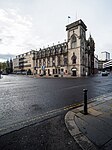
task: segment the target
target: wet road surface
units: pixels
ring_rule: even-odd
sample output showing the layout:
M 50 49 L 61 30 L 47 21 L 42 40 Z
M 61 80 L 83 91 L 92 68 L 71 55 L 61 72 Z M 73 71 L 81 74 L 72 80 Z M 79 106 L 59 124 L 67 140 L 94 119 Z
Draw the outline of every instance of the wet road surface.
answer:
M 38 123 L 31 126 L 29 126 L 20 130 L 15 131 L 7 134 L 0 137 L 0 150 L 82 150 L 70 134 L 65 125 L 64 118 L 65 113 L 64 115 L 57 116 L 39 123 L 38 125 Z
M 48 112 L 53 110 L 62 108 L 66 106 L 71 105 L 75 103 L 81 103 L 83 99 L 83 90 L 84 88 L 88 89 L 88 98 L 93 98 L 100 95 L 104 94 L 108 92 L 112 92 L 112 75 L 110 75 L 106 77 L 102 77 L 101 75 L 94 77 L 81 78 L 73 79 L 58 78 L 52 79 L 41 79 L 31 78 L 24 76 L 9 75 L 7 76 L 3 76 L 3 77 L 0 81 L 0 129 L 5 128 L 13 124 L 15 124 L 28 119 L 33 118 L 40 115 L 41 114 L 45 114 Z

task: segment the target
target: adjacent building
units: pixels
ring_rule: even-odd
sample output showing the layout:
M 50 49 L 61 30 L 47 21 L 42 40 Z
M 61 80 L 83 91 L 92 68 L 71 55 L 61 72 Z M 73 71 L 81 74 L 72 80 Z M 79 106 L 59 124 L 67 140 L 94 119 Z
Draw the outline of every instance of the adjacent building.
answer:
M 98 55 L 95 54 L 94 59 L 94 74 L 97 74 L 98 72 Z
M 67 35 L 67 39 L 66 42 L 62 43 L 59 43 L 50 47 L 45 48 L 38 51 L 32 50 L 30 52 L 16 56 L 16 57 L 13 61 L 13 68 L 15 72 L 18 71 L 26 71 L 30 70 L 33 73 L 37 74 L 52 75 L 57 74 L 64 75 L 79 76 L 77 77 L 94 74 L 94 58 L 95 44 L 93 39 L 90 34 L 90 36 L 88 40 L 86 40 L 86 35 L 87 27 L 82 20 L 78 20 L 78 21 L 72 23 L 66 26 Z
M 104 70 L 104 68 L 103 64 L 104 64 L 110 60 L 110 53 L 106 51 L 102 51 L 104 52 L 101 52 L 101 58 L 98 62 L 98 70 L 100 71 Z
M 103 64 L 106 62 L 108 62 L 103 60 L 98 60 L 98 69 L 99 71 L 103 71 Z
M 112 59 L 108 61 L 104 63 L 103 64 L 103 69 L 106 70 L 112 71 Z
M 35 56 L 37 55 L 37 51 L 33 50 L 32 50 L 28 52 L 17 56 L 15 57 L 17 58 L 13 59 L 13 72 L 17 73 L 18 72 L 26 72 L 24 71 L 28 72 L 32 72 L 33 74 L 34 70 L 34 66 L 36 66 L 35 61 Z
M 110 53 L 106 51 L 102 51 L 104 52 L 101 52 L 102 56 L 101 60 L 104 61 L 109 61 L 110 59 Z

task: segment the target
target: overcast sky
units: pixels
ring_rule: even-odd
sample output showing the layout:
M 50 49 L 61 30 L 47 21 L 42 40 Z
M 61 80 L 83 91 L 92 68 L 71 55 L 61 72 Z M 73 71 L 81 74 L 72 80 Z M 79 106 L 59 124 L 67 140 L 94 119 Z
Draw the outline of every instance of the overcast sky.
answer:
M 81 18 L 87 26 L 88 31 L 87 32 L 87 39 L 90 32 L 95 41 L 95 53 L 101 57 L 101 51 L 107 51 L 111 53 L 111 59 L 112 57 L 112 0 L 0 0 L 0 60 L 4 60 L 14 56 L 31 50 L 32 49 L 37 49 L 54 45 L 52 43 L 57 44 L 59 40 L 61 44 L 67 38 L 65 26 L 68 24 L 68 16 L 70 16 L 69 23 L 71 23 Z

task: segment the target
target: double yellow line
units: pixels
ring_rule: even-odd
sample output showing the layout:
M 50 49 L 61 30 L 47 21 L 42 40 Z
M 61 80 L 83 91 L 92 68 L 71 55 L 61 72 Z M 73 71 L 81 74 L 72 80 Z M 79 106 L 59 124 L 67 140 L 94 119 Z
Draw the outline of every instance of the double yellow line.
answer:
M 82 106 L 82 103 L 78 104 L 75 104 L 64 107 L 64 110 L 68 110 Z

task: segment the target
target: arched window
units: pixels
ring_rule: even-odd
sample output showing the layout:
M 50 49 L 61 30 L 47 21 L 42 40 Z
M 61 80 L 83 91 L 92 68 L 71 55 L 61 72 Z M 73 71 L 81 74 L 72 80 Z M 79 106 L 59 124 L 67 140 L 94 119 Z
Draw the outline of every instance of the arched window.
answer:
M 76 64 L 76 60 L 77 58 L 74 52 L 73 53 L 73 54 L 71 58 L 72 62 L 72 64 Z
M 58 66 L 60 66 L 60 56 L 58 56 Z
M 55 66 L 55 56 L 53 56 L 52 59 L 52 65 Z
M 67 65 L 68 59 L 67 60 L 67 55 L 65 55 L 64 58 L 64 65 Z
M 71 40 L 71 47 L 72 49 L 76 47 L 76 36 L 74 35 L 72 35 Z
M 43 60 L 43 65 L 47 64 L 46 63 L 46 60 L 44 58 Z

